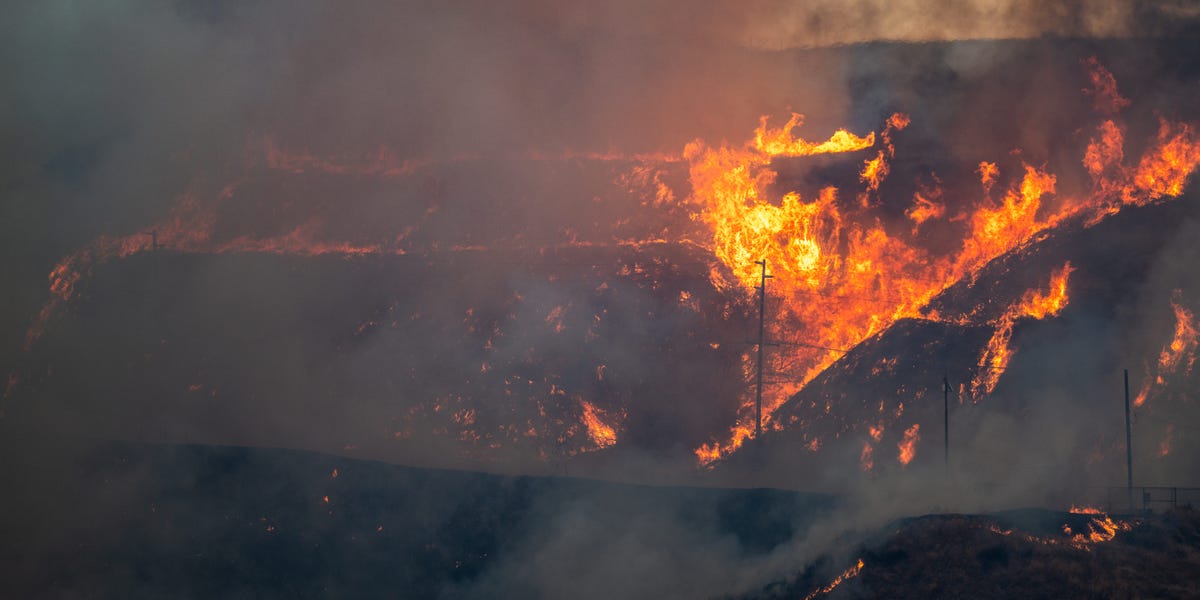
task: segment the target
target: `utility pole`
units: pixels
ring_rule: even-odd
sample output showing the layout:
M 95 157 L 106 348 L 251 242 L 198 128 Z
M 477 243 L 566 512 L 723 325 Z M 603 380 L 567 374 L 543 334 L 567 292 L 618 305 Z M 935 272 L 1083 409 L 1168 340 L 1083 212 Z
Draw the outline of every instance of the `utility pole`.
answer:
M 1127 450 L 1127 488 L 1129 507 L 1130 511 L 1134 511 L 1133 493 L 1131 431 L 1130 412 L 1129 385 L 1128 369 L 1124 369 L 1124 387 L 1125 409 L 1126 444 Z
M 762 401 L 763 379 L 764 339 L 765 305 L 765 293 L 766 279 L 773 277 L 766 274 L 766 259 L 755 262 L 761 266 L 761 283 L 758 287 L 760 304 L 759 319 L 759 328 L 757 348 L 757 374 L 756 397 L 756 417 L 755 440 L 760 438 L 762 430 Z
M 944 373 L 943 380 L 944 412 L 944 460 L 947 471 L 949 470 L 949 437 L 948 400 L 950 387 L 948 383 L 948 378 Z
M 160 245 L 157 240 L 157 230 L 152 230 L 144 235 L 151 236 L 151 251 L 157 252 L 161 246 Z

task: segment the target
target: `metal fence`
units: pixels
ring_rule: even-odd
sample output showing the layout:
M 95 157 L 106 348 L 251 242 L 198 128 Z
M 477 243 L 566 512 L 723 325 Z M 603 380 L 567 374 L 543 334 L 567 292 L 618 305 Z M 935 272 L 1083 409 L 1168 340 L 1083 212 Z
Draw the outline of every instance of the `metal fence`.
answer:
M 1200 507 L 1200 488 L 1192 487 L 1163 487 L 1135 486 L 1131 488 L 1123 487 L 1107 487 L 1107 511 L 1112 513 L 1159 512 L 1184 507 Z

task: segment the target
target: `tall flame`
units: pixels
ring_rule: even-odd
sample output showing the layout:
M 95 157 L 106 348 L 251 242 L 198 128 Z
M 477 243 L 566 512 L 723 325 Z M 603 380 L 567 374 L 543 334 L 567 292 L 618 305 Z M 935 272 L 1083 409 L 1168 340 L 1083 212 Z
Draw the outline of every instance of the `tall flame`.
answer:
M 977 398 L 981 395 L 993 392 L 1000 378 L 1006 370 L 1013 353 L 1009 346 L 1014 326 L 1019 318 L 1043 319 L 1050 316 L 1057 316 L 1068 303 L 1068 280 L 1073 267 L 1068 262 L 1052 274 L 1048 292 L 1037 290 L 1028 290 L 1019 301 L 1008 307 L 1005 311 L 994 323 L 995 331 L 985 347 L 980 363 L 981 371 L 972 382 L 972 395 Z
M 1182 365 L 1186 373 L 1190 372 L 1196 360 L 1195 353 L 1200 342 L 1200 327 L 1197 323 L 1193 312 L 1183 305 L 1181 290 L 1176 289 L 1173 294 L 1171 304 L 1175 318 L 1175 325 L 1172 338 L 1162 349 L 1152 371 L 1149 367 L 1140 390 L 1133 402 L 1135 407 L 1142 407 L 1155 390 L 1166 385 L 1168 377 L 1176 373 Z

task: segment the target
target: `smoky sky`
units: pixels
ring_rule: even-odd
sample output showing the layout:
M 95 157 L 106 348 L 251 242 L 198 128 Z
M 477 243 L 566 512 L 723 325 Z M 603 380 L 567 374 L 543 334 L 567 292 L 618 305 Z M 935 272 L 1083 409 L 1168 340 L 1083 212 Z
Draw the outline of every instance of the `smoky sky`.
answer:
M 485 158 L 469 170 L 435 172 L 447 201 L 419 234 L 429 247 L 494 239 L 500 230 L 554 238 L 587 205 L 596 222 L 622 217 L 604 192 L 573 192 L 571 172 L 518 162 L 529 154 L 677 152 L 692 139 L 741 144 L 762 114 L 779 120 L 793 110 L 807 115 L 802 134 L 815 140 L 844 125 L 858 132 L 875 131 L 893 110 L 914 116 L 890 192 L 907 200 L 918 175 L 934 173 L 954 189 L 975 174 L 948 168 L 999 157 L 1014 172 L 1021 162 L 1064 166 L 1063 187 L 1084 185 L 1077 151 L 1086 140 L 1081 59 L 1096 53 L 1143 101 L 1133 107 L 1135 126 L 1152 132 L 1158 115 L 1180 116 L 1195 91 L 1195 58 L 1174 42 L 1194 16 L 1185 3 L 1017 2 L 845 2 L 496 3 L 148 2 L 115 3 L 19 2 L 6 5 L 0 68 L 8 94 L 1 105 L 4 274 L 15 292 L 2 301 L 6 363 L 23 363 L 18 341 L 47 296 L 45 276 L 58 260 L 103 235 L 126 235 L 159 220 L 190 190 L 217 196 L 225 185 L 240 184 L 227 223 L 253 228 L 285 211 L 274 206 L 319 206 L 328 214 L 371 198 L 362 226 L 419 219 L 424 182 L 351 186 L 275 182 L 260 175 L 263 138 L 294 151 L 355 161 L 383 147 L 403 160 L 450 161 L 465 155 Z M 286 323 L 343 322 L 330 316 L 345 296 L 369 297 L 367 315 L 388 316 L 389 302 L 336 287 L 362 284 L 322 272 L 289 302 L 263 290 L 288 279 L 267 267 L 220 264 L 162 278 L 179 283 L 158 308 L 182 319 L 194 306 L 209 307 L 194 327 L 202 330 L 229 314 L 251 319 L 236 306 L 242 300 L 276 316 L 269 330 L 282 351 L 278 370 L 239 376 L 292 392 L 301 392 L 327 338 L 306 338 Z M 655 367 L 629 358 L 628 349 L 666 331 L 686 333 L 703 327 L 694 316 L 670 315 L 634 285 L 621 300 L 634 307 L 625 328 L 648 338 L 604 340 L 618 380 L 636 386 L 652 385 Z M 690 394 L 666 400 L 660 414 L 630 421 L 641 437 L 680 455 L 731 415 L 730 400 L 701 402 L 689 413 Z M 430 267 L 425 278 L 391 283 L 434 305 L 439 290 L 501 306 L 519 284 L 480 285 L 469 276 L 433 284 L 439 267 Z M 340 380 L 375 389 L 395 347 L 411 348 L 409 341 L 375 337 L 355 348 L 360 357 L 347 372 L 321 375 L 333 391 Z M 269 423 L 305 423 L 315 410 L 368 429 L 397 416 L 342 399 L 331 405 L 293 407 L 270 414 Z M 571 287 L 537 284 L 523 319 L 542 322 L 555 306 L 571 302 Z M 239 422 L 217 436 L 226 441 L 261 435 L 273 445 L 288 445 L 290 428 Z M 805 167 L 792 179 L 807 191 L 844 178 L 856 158 L 822 171 Z M 105 283 L 122 310 L 93 309 L 135 321 L 138 288 L 114 286 L 127 273 Z M 479 359 L 440 339 L 422 369 Z M 193 423 L 220 420 L 197 408 L 156 431 L 190 431 Z M 248 365 L 255 359 L 234 349 L 198 373 L 219 378 L 220 365 Z M 338 450 L 337 435 L 296 444 Z M 739 333 L 714 334 L 712 342 L 740 344 Z M 687 196 L 686 182 L 676 181 L 676 199 Z M 236 320 L 211 329 L 237 333 Z M 581 302 L 570 319 L 597 307 Z M 499 260 L 478 269 L 507 269 Z M 518 357 L 525 347 L 501 348 Z
M 0 378 L 20 373 L 16 393 L 0 402 L 0 436 L 31 473 L 74 462 L 22 454 L 22 439 L 37 438 L 60 454 L 88 455 L 89 445 L 58 444 L 55 436 L 300 448 L 418 465 L 576 475 L 656 483 L 697 481 L 692 449 L 728 429 L 746 386 L 740 358 L 754 324 L 754 304 L 711 288 L 706 256 L 692 246 L 643 256 L 608 247 L 585 255 L 480 253 L 446 258 L 435 251 L 453 246 L 603 240 L 610 222 L 653 238 L 688 231 L 686 166 L 676 163 L 659 172 L 672 202 L 627 194 L 625 167 L 525 159 L 574 153 L 679 153 L 687 142 L 743 144 L 763 114 L 781 123 L 791 110 L 807 115 L 800 136 L 821 140 L 838 127 L 876 132 L 892 111 L 913 116 L 881 195 L 898 200 L 879 209 L 883 226 L 906 232 L 905 209 L 915 189 L 940 181 L 951 211 L 972 201 L 979 160 L 995 161 L 1010 175 L 1029 163 L 1055 172 L 1063 195 L 1091 185 L 1080 158 L 1095 122 L 1081 60 L 1097 55 L 1130 99 L 1127 156 L 1137 155 L 1164 118 L 1195 122 L 1200 62 L 1195 46 L 1197 10 L 1188 2 L 1014 1 L 495 2 L 133 1 L 107 3 L 17 0 L 0 7 L 0 270 L 7 292 L 0 295 Z M 1159 206 L 1059 240 L 1000 265 L 962 292 L 1012 299 L 1065 260 L 1075 261 L 1071 308 L 1060 319 L 1019 325 L 1013 339 L 1019 353 L 994 399 L 954 406 L 954 466 L 940 463 L 940 377 L 975 360 L 987 328 L 953 330 L 910 324 L 875 339 L 787 408 L 834 415 L 812 425 L 826 443 L 815 456 L 806 439 L 777 436 L 766 454 L 698 475 L 707 483 L 849 492 L 835 517 L 801 529 L 774 552 L 749 558 L 728 535 L 694 531 L 680 506 L 665 502 L 628 523 L 599 510 L 596 497 L 533 504 L 533 527 L 496 568 L 451 592 L 486 595 L 490 586 L 556 596 L 583 581 L 611 594 L 737 593 L 793 572 L 856 533 L 914 513 L 1063 504 L 1122 477 L 1119 372 L 1128 367 L 1138 385 L 1173 332 L 1172 299 L 1198 307 L 1196 193 L 1189 189 L 1174 208 Z M 188 194 L 217 205 L 217 235 L 280 233 L 320 215 L 339 242 L 393 243 L 401 230 L 422 250 L 383 258 L 182 255 L 170 251 L 92 265 L 80 295 L 31 353 L 22 349 L 25 331 L 48 298 L 47 274 L 58 261 L 103 236 L 129 235 L 163 219 Z M 1185 373 L 1135 416 L 1138 483 L 1197 484 L 1194 377 Z M 528 434 L 511 423 L 580 411 L 577 391 L 610 418 L 626 408 L 622 443 L 602 458 L 560 459 L 554 439 L 569 423 Z M 412 177 L 395 179 L 288 172 L 265 168 L 265 140 L 289 151 L 354 164 L 381 152 L 432 166 Z M 879 475 L 862 475 L 862 431 L 845 432 L 845 419 L 908 403 L 904 425 L 922 423 L 917 462 L 897 467 L 898 426 L 875 447 Z M 779 164 L 779 192 L 856 182 L 862 156 Z M 459 452 L 464 441 L 446 433 L 464 418 L 547 443 L 502 448 L 503 465 Z M 504 401 L 438 412 L 428 397 L 453 398 L 462 379 L 502 399 L 507 380 L 548 399 L 543 406 Z M 888 376 L 867 380 L 873 361 L 899 357 Z M 959 238 L 934 235 L 922 243 L 945 250 Z M 1155 457 L 1172 424 L 1174 453 Z M 126 485 L 135 494 L 151 478 L 136 473 Z M 503 378 L 488 369 L 516 364 Z M 913 356 L 914 339 L 930 354 Z

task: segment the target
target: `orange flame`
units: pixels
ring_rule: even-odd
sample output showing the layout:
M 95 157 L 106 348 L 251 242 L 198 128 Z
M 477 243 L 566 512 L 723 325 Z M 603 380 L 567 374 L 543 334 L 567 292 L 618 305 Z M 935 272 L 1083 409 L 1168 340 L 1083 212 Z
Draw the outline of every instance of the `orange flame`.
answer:
M 870 471 L 874 468 L 873 455 L 873 447 L 869 441 L 864 443 L 860 456 L 860 465 L 863 471 Z
M 994 162 L 981 161 L 977 172 L 980 176 L 981 183 L 986 193 L 990 192 L 999 174 L 998 166 Z
M 1152 375 L 1149 368 L 1140 390 L 1134 401 L 1134 407 L 1141 407 L 1155 390 L 1166 385 L 1168 377 L 1176 373 L 1182 365 L 1186 373 L 1190 372 L 1195 362 L 1195 353 L 1200 342 L 1200 332 L 1194 314 L 1182 304 L 1181 290 L 1175 289 L 1171 302 L 1175 318 L 1175 326 L 1172 340 L 1162 348 L 1155 367 L 1156 372 Z
M 904 318 L 924 318 L 921 309 L 938 293 L 1067 218 L 1081 217 L 1091 224 L 1127 206 L 1138 206 L 1179 195 L 1200 161 L 1200 139 L 1190 124 L 1162 121 L 1157 134 L 1140 157 L 1125 157 L 1125 131 L 1114 115 L 1129 102 L 1116 91 L 1115 79 L 1094 59 L 1085 62 L 1098 106 L 1105 117 L 1082 160 L 1092 178 L 1092 192 L 1076 198 L 1056 198 L 1057 177 L 1043 167 L 1027 166 L 998 200 L 990 194 L 1000 175 L 995 163 L 981 161 L 978 171 L 985 193 L 960 213 L 966 228 L 960 244 L 950 253 L 936 254 L 914 240 L 917 230 L 891 232 L 870 206 L 845 202 L 835 187 L 775 194 L 774 158 L 875 150 L 875 159 L 864 159 L 862 195 L 849 194 L 850 200 L 877 191 L 895 151 L 893 136 L 909 124 L 907 115 L 891 114 L 879 132 L 860 136 L 840 128 L 824 141 L 808 141 L 792 135 L 804 119 L 796 113 L 780 128 L 771 128 L 763 116 L 751 139 L 741 145 L 710 146 L 699 140 L 688 143 L 681 154 L 633 157 L 650 161 L 686 161 L 692 192 L 687 198 L 676 198 L 657 173 L 647 170 L 627 176 L 655 189 L 646 201 L 653 206 L 681 205 L 695 211 L 693 218 L 711 231 L 702 246 L 716 257 L 709 276 L 717 288 L 749 296 L 760 282 L 757 261 L 765 260 L 772 275 L 769 292 L 779 304 L 770 335 L 781 341 L 785 332 L 805 331 L 805 344 L 787 356 L 792 383 L 764 396 L 764 425 L 780 428 L 771 418 L 792 392 L 805 385 L 850 348 Z M 150 250 L 150 232 L 174 253 L 265 252 L 301 255 L 402 254 L 403 231 L 391 241 L 367 244 L 337 239 L 315 219 L 273 234 L 217 239 L 218 201 L 202 204 L 194 194 L 184 194 L 167 218 L 127 237 L 103 237 L 59 262 L 49 276 L 49 297 L 26 334 L 26 347 L 33 345 L 58 309 L 74 297 L 80 282 L 96 264 Z M 295 171 L 311 170 L 360 176 L 392 177 L 414 172 L 428 162 L 402 159 L 384 148 L 360 157 L 325 159 L 302 152 L 284 152 L 268 138 L 263 145 L 268 168 Z M 753 400 L 745 397 L 728 434 L 694 450 L 701 464 L 715 461 L 741 445 L 753 432 Z M 915 225 L 945 216 L 945 205 L 933 194 L 918 196 L 908 216 Z M 996 353 L 984 356 L 995 378 L 1004 369 L 1011 325 L 997 322 Z M 582 412 L 594 418 L 597 445 L 617 437 L 593 407 Z M 1025 316 L 1058 314 L 1051 293 L 1023 312 Z M 581 153 L 582 158 L 609 160 L 610 155 Z M 653 243 L 695 244 L 681 239 Z M 220 194 L 223 199 L 231 195 L 236 183 Z M 457 250 L 481 250 L 479 246 L 464 246 Z M 1065 273 L 1061 301 L 1066 302 Z
M 617 442 L 617 433 L 614 427 L 602 420 L 598 409 L 591 403 L 581 398 L 577 400 L 582 410 L 582 422 L 587 431 L 589 437 L 596 446 L 603 448 L 611 446 Z
M 759 153 L 768 156 L 805 156 L 818 154 L 848 152 L 869 148 L 875 144 L 875 136 L 873 132 L 864 137 L 857 136 L 843 129 L 837 130 L 829 139 L 822 142 L 812 142 L 792 136 L 792 130 L 802 125 L 804 116 L 793 112 L 791 117 L 784 126 L 778 129 L 769 129 L 767 126 L 768 116 L 760 117 L 760 126 L 755 130 L 754 147 Z
M 915 455 L 916 445 L 920 438 L 919 432 L 920 424 L 915 424 L 904 432 L 903 440 L 897 446 L 899 451 L 898 460 L 903 465 L 907 465 L 911 462 Z
M 1102 66 L 1097 58 L 1093 56 L 1082 61 L 1092 85 L 1091 89 L 1085 89 L 1084 92 L 1093 96 L 1096 110 L 1104 114 L 1115 114 L 1132 103 L 1126 98 L 1122 97 L 1117 89 L 1117 83 L 1114 77 L 1107 69 Z
M 864 165 L 860 173 L 860 180 L 866 184 L 868 192 L 877 192 L 882 182 L 890 172 L 888 160 L 894 157 L 895 149 L 892 140 L 892 132 L 904 129 L 910 123 L 909 116 L 899 113 L 894 113 L 887 121 L 881 136 L 883 143 L 883 148 L 878 151 L 875 158 L 865 160 Z M 864 206 L 868 203 L 865 193 L 861 198 L 861 202 Z
M 1056 316 L 1068 303 L 1068 281 L 1072 268 L 1068 261 L 1057 271 L 1052 274 L 1048 292 L 1044 293 L 1039 290 L 1028 290 L 1019 301 L 1008 307 L 1001 317 L 994 322 L 994 333 L 985 347 L 980 363 L 981 371 L 972 382 L 972 394 L 976 399 L 979 395 L 992 393 L 1006 369 L 1013 353 L 1009 347 L 1014 325 L 1019 318 L 1027 317 L 1041 320 L 1049 316 Z
M 855 577 L 859 575 L 864 565 L 863 559 L 858 559 L 855 565 L 847 569 L 828 584 L 812 592 L 805 597 L 805 600 L 812 600 L 818 596 L 830 593 L 832 591 L 847 580 Z
M 942 290 L 977 271 L 993 259 L 1030 242 L 1037 235 L 1075 217 L 1090 225 L 1128 205 L 1139 205 L 1181 193 L 1188 177 L 1200 163 L 1200 141 L 1188 124 L 1162 122 L 1156 141 L 1150 144 L 1134 169 L 1124 166 L 1124 129 L 1113 120 L 1104 121 L 1083 160 L 1093 178 L 1092 192 L 1079 197 L 1057 197 L 1057 177 L 1043 168 L 1026 165 L 1020 179 L 995 202 L 989 195 L 999 179 L 999 169 L 994 162 L 982 161 L 977 169 L 986 194 L 960 215 L 967 227 L 958 250 L 937 255 L 915 240 L 918 229 L 913 227 L 910 238 L 890 233 L 866 201 L 848 207 L 835 188 L 827 187 L 805 196 L 793 191 L 771 198 L 778 175 L 772 168 L 773 158 L 827 152 L 855 152 L 872 145 L 874 135 L 858 136 L 839 131 L 827 141 L 818 143 L 792 139 L 803 118 L 794 114 L 782 129 L 769 129 L 763 117 L 753 139 L 742 146 L 709 146 L 698 140 L 686 145 L 683 155 L 688 164 L 692 193 L 686 203 L 700 208 L 697 218 L 711 229 L 711 250 L 719 263 L 709 273 L 717 288 L 754 294 L 761 276 L 758 261 L 766 261 L 772 277 L 768 292 L 780 302 L 770 333 L 778 339 L 788 331 L 804 330 L 806 344 L 787 357 L 795 384 L 802 387 L 837 359 L 841 353 L 903 318 L 940 318 L 937 314 L 924 316 L 920 309 Z M 725 439 L 714 439 L 694 452 L 704 465 L 737 448 L 753 431 L 753 401 L 743 397 L 736 422 Z M 1007 347 L 1014 315 L 993 324 L 998 331 L 983 359 L 990 370 L 975 382 L 973 390 L 992 390 L 1010 357 Z M 883 127 L 884 148 L 865 161 L 862 176 L 867 192 L 875 191 L 886 159 L 894 152 L 891 136 L 908 118 L 895 114 Z M 1041 306 L 1016 306 L 1017 315 L 1040 318 L 1057 313 L 1065 299 L 1065 273 L 1059 293 L 1024 299 Z M 907 214 L 914 224 L 945 216 L 945 207 L 931 195 L 918 195 Z M 774 411 L 787 397 L 764 398 L 763 421 L 770 424 Z M 1103 68 L 1088 62 L 1093 76 Z
M 1091 545 L 1110 541 L 1115 538 L 1118 532 L 1132 530 L 1132 524 L 1124 521 L 1116 521 L 1107 515 L 1100 513 L 1088 523 L 1086 532 L 1073 533 L 1068 526 L 1064 525 L 1064 531 L 1070 538 L 1070 544 L 1077 548 L 1084 549 Z
M 930 219 L 934 219 L 943 217 L 945 213 L 945 206 L 942 202 L 937 202 L 935 198 L 931 199 L 919 192 L 914 195 L 913 204 L 905 213 L 914 224 L 913 234 L 916 235 L 916 228 Z

